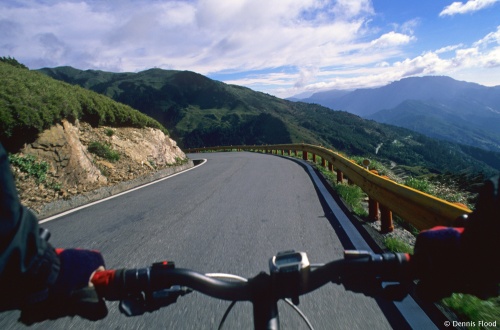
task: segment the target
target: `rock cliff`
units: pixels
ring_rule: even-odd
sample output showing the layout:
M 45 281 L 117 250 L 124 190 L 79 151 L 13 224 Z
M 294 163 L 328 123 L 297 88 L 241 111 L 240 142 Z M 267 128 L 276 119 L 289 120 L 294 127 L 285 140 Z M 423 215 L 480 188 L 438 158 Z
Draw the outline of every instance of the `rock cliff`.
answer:
M 37 212 L 46 204 L 63 199 L 69 199 L 76 195 L 92 191 L 99 188 L 112 185 L 146 176 L 170 166 L 179 165 L 188 161 L 186 155 L 177 147 L 176 142 L 157 129 L 148 128 L 110 127 L 102 126 L 95 128 L 85 122 L 72 123 L 65 120 L 41 133 L 36 141 L 23 147 L 20 153 L 13 157 L 24 159 L 27 155 L 37 164 L 45 164 L 46 172 L 42 179 L 35 177 L 24 168 L 13 163 L 13 170 L 21 202 Z

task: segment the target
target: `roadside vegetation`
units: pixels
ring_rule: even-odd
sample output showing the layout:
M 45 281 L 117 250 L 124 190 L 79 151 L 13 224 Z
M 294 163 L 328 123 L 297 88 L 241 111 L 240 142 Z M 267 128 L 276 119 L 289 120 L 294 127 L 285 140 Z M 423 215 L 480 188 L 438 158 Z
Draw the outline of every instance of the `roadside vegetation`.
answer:
M 88 151 L 94 154 L 111 162 L 115 162 L 119 160 L 120 158 L 120 154 L 116 151 L 111 149 L 110 145 L 101 142 L 95 141 L 94 141 L 90 143 L 88 147 Z
M 9 156 L 9 160 L 10 164 L 17 167 L 21 172 L 25 173 L 29 176 L 34 178 L 37 184 L 44 183 L 46 180 L 49 167 L 48 163 L 44 161 L 37 161 L 33 155 L 28 155 L 24 156 L 11 154 Z
M 15 168 L 24 175 L 29 178 L 33 178 L 36 184 L 38 185 L 42 184 L 46 187 L 55 191 L 61 191 L 61 184 L 52 179 L 47 179 L 47 174 L 49 170 L 49 164 L 46 162 L 37 160 L 35 156 L 31 155 L 9 154 L 9 161 L 12 167 Z M 14 175 L 18 175 L 14 170 Z
M 387 237 L 384 239 L 384 243 L 387 249 L 393 252 L 398 253 L 407 253 L 412 254 L 414 250 L 412 246 L 395 237 Z
M 442 303 L 451 309 L 462 319 L 466 321 L 474 321 L 477 326 L 469 327 L 469 329 L 495 329 L 491 327 L 481 327 L 478 325 L 478 321 L 492 322 L 497 321 L 497 327 L 500 320 L 500 297 L 492 298 L 488 300 L 482 300 L 474 296 L 465 294 L 455 293 L 450 297 L 443 299 Z
M 434 196 L 452 203 L 458 203 L 463 205 L 470 209 L 473 209 L 476 197 L 476 194 L 470 191 L 460 190 L 453 182 L 449 182 L 449 185 L 446 185 L 436 180 L 432 181 L 426 178 L 421 178 L 409 177 L 404 180 L 404 184 L 407 186 Z

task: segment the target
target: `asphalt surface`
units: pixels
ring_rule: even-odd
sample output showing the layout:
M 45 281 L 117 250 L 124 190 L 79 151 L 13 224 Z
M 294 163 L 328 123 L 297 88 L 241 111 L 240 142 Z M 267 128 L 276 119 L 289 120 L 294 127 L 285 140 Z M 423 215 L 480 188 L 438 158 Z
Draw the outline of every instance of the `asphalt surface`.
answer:
M 316 190 L 306 170 L 296 162 L 277 156 L 243 152 L 239 153 L 214 153 L 189 155 L 191 159 L 207 158 L 207 162 L 197 168 L 150 186 L 92 206 L 43 224 L 52 234 L 51 243 L 57 247 L 78 247 L 102 251 L 108 268 L 143 267 L 160 260 L 175 260 L 177 267 L 193 269 L 204 273 L 222 272 L 251 277 L 268 270 L 268 259 L 279 251 L 294 249 L 307 252 L 311 263 L 319 263 L 341 258 L 344 248 L 337 237 Z M 109 314 L 105 319 L 94 322 L 75 317 L 43 322 L 29 328 L 38 329 L 216 329 L 229 303 L 210 298 L 198 293 L 192 293 L 179 299 L 177 303 L 155 312 L 136 317 L 127 317 L 119 313 L 116 302 L 108 303 Z M 391 325 L 375 300 L 362 295 L 345 291 L 343 287 L 329 284 L 306 296 L 301 297 L 299 306 L 316 329 L 390 329 Z M 251 303 L 238 303 L 226 321 L 225 329 L 253 329 Z M 286 304 L 279 303 L 282 329 L 306 329 L 305 323 Z M 0 313 L 0 329 L 24 328 L 17 320 L 19 312 Z

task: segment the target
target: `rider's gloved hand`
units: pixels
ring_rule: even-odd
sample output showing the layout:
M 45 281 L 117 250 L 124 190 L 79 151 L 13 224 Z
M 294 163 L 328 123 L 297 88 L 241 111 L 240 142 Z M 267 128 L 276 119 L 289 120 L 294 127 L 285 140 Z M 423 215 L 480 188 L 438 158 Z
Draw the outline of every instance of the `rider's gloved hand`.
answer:
M 99 270 L 104 270 L 104 261 L 102 255 L 97 251 L 78 249 L 55 249 L 56 253 L 60 261 L 60 268 L 59 273 L 55 282 L 49 289 L 49 294 L 48 298 L 40 302 L 29 304 L 22 309 L 20 321 L 27 324 L 30 324 L 48 319 L 54 319 L 65 316 L 72 316 L 77 315 L 92 320 L 101 319 L 107 315 L 107 309 L 105 303 L 97 294 L 90 282 L 92 274 Z
M 98 319 L 104 317 L 107 313 L 106 306 L 90 285 L 91 273 L 105 266 L 101 254 L 95 251 L 68 249 L 70 250 L 55 250 L 47 243 L 45 234 L 41 237 L 37 217 L 26 206 L 22 205 L 19 199 L 6 152 L 0 143 L 0 311 L 16 309 L 21 309 L 21 322 L 32 323 L 46 319 L 55 318 L 67 315 L 79 315 L 91 319 Z
M 472 294 L 484 299 L 499 295 L 500 273 L 500 254 L 498 253 L 500 246 L 500 197 L 499 189 L 500 180 L 498 176 L 486 182 L 480 193 L 479 198 L 475 211 L 466 220 L 464 228 L 436 227 L 420 233 L 417 238 L 414 255 L 412 259 L 420 280 L 417 286 L 417 295 L 423 299 L 435 301 L 448 296 L 455 292 Z
M 420 280 L 417 287 L 417 295 L 421 298 L 425 300 L 435 301 L 450 295 L 455 291 L 462 289 L 459 282 L 464 274 L 462 268 L 464 264 L 461 242 L 461 238 L 464 228 L 436 227 L 429 230 L 423 231 L 418 235 L 414 254 L 412 260 L 419 275 Z

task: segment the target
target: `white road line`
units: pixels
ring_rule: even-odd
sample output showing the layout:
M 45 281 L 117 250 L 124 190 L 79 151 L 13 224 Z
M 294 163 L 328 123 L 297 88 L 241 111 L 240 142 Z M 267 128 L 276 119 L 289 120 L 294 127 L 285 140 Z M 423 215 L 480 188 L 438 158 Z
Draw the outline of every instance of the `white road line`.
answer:
M 39 221 L 39 224 L 45 223 L 54 220 L 58 218 L 72 213 L 77 211 L 100 203 L 120 196 L 129 193 L 163 181 L 192 170 L 199 167 L 199 166 L 204 165 L 207 161 L 207 159 L 202 159 L 202 162 L 198 165 L 193 167 L 174 174 L 168 176 L 139 186 L 125 191 L 112 196 L 110 196 L 100 200 L 86 204 L 64 212 L 58 214 L 50 217 L 43 220 Z

